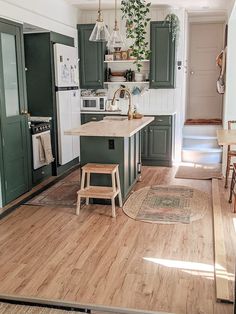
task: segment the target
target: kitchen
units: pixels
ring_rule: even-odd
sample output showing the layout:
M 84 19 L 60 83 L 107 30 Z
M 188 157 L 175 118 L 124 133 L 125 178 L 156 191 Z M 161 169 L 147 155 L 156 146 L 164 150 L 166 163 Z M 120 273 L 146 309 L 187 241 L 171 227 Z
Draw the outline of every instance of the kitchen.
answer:
M 98 16 L 97 11 L 99 1 L 82 3 L 78 8 L 60 0 L 54 0 L 49 4 L 36 4 L 30 9 L 25 6 L 26 2 L 19 5 L 3 0 L 3 18 L 1 22 L 1 33 L 15 34 L 16 42 L 16 52 L 9 56 L 10 62 L 6 56 L 14 47 L 10 38 L 5 38 L 5 66 L 18 58 L 17 69 L 11 70 L 23 74 L 18 76 L 19 110 L 15 107 L 14 120 L 11 113 L 4 113 L 4 125 L 11 125 L 11 129 L 6 128 L 0 142 L 8 146 L 3 152 L 1 171 L 2 212 L 6 219 L 13 209 L 22 207 L 22 215 L 29 213 L 27 228 L 39 223 L 43 229 L 38 236 L 33 230 L 33 241 L 31 245 L 27 233 L 21 234 L 29 244 L 25 246 L 17 239 L 21 253 L 15 246 L 20 261 L 31 266 L 23 266 L 26 286 L 20 289 L 21 265 L 16 267 L 16 285 L 10 289 L 6 280 L 0 293 L 16 295 L 16 291 L 24 297 L 55 300 L 72 301 L 80 308 L 89 309 L 88 304 L 96 304 L 97 310 L 119 312 L 115 307 L 144 311 L 182 312 L 184 301 L 179 305 L 177 293 L 172 288 L 166 300 L 160 289 L 160 295 L 151 279 L 157 275 L 156 267 L 169 269 L 169 260 L 180 260 L 183 253 L 186 262 L 188 253 L 184 247 L 177 248 L 183 237 L 191 242 L 195 224 L 191 224 L 189 229 L 183 230 L 181 225 L 168 226 L 138 222 L 125 216 L 121 208 L 117 208 L 110 214 L 110 201 L 98 201 L 99 197 L 90 197 L 96 201 L 81 203 L 78 217 L 74 204 L 69 208 L 26 205 L 30 200 L 63 181 L 80 182 L 80 166 L 92 163 L 99 164 L 119 164 L 122 206 L 132 193 L 152 185 L 178 184 L 191 186 L 209 192 L 209 184 L 203 181 L 195 182 L 175 179 L 175 165 L 181 161 L 182 131 L 185 119 L 186 62 L 187 44 L 186 40 L 187 24 L 187 11 L 182 7 L 153 6 L 150 11 L 151 19 L 144 42 L 150 42 L 151 57 L 141 57 L 137 65 L 129 49 L 129 39 L 122 48 L 114 46 L 109 51 L 104 43 L 89 40 Z M 108 258 L 107 263 L 117 254 L 121 266 L 127 257 L 134 269 L 127 268 L 128 274 L 119 281 L 117 276 L 123 270 L 118 266 L 113 270 L 117 283 L 110 289 L 103 280 L 99 281 L 100 275 L 112 282 L 112 274 L 104 270 L 94 249 L 97 240 L 102 253 L 105 248 L 110 255 L 104 255 L 104 259 Z M 102 1 L 102 14 L 111 34 L 115 24 L 125 38 L 126 27 L 119 4 L 115 15 L 115 1 Z M 125 297 L 125 291 L 129 291 L 133 283 L 140 294 L 138 279 L 144 280 L 147 289 L 143 302 L 138 303 L 138 298 L 131 294 L 129 299 Z M 173 40 L 168 23 L 163 22 L 169 12 L 179 19 L 179 40 Z M 52 291 L 53 284 L 63 277 L 63 263 L 71 269 L 70 275 L 71 285 L 65 286 L 64 292 L 56 285 L 55 295 Z M 133 250 L 134 256 L 146 258 L 155 272 L 149 269 L 145 279 L 137 267 L 149 267 L 137 260 L 134 264 L 128 250 Z M 202 229 L 197 231 L 210 248 L 212 238 L 207 227 L 211 218 L 208 213 Z M 195 251 L 196 247 L 203 244 L 197 241 L 192 258 L 206 264 L 212 264 L 212 254 L 209 249 L 202 260 Z M 111 186 L 112 181 L 107 174 L 104 180 L 101 174 L 90 179 L 93 185 Z M 47 263 L 47 256 L 51 250 L 42 237 L 47 234 L 57 254 Z M 59 251 L 66 247 L 65 256 L 73 249 L 72 262 L 78 265 L 74 269 Z M 79 249 L 86 251 L 84 256 L 76 257 L 73 242 L 78 239 L 82 240 Z M 60 263 L 55 281 L 46 278 L 51 268 L 57 272 L 57 256 Z M 188 305 L 189 313 L 195 313 L 201 306 L 197 307 L 195 297 L 191 295 L 192 305 Z M 42 278 L 37 278 L 33 264 L 34 258 L 41 266 Z M 212 281 L 199 283 L 211 292 L 209 298 L 214 298 Z M 51 143 L 44 160 L 38 160 L 43 144 L 46 151 L 50 139 Z M 163 289 L 167 288 L 173 274 L 167 272 Z M 51 225 L 54 234 L 58 234 L 58 239 L 49 231 L 50 219 L 55 219 L 55 226 Z M 201 294 L 206 311 L 211 312 L 210 307 Z M 10 248 L 4 255 L 15 260 Z M 63 200 L 63 190 L 59 189 L 56 197 Z M 10 265 L 4 268 L 3 274 L 10 274 Z M 217 308 L 228 310 L 227 305 L 213 305 Z M 90 284 L 86 274 L 94 272 Z M 82 233 L 91 230 L 90 236 L 86 239 Z M 111 237 L 102 245 L 104 234 Z M 41 136 L 45 138 L 46 144 L 38 143 Z M 117 250 L 112 251 L 112 242 L 117 244 Z M 149 291 L 154 291 L 155 298 L 151 300 Z M 84 263 L 89 255 L 92 265 Z M 22 226 L 16 224 L 14 228 L 20 232 Z M 80 277 L 83 283 L 78 287 L 76 282 Z M 18 209 L 12 213 L 17 221 Z M 125 238 L 133 229 L 132 238 Z M 1 263 L 7 262 L 6 257 L 2 256 Z M 171 244 L 174 252 L 167 251 Z M 87 292 L 83 289 L 86 285 L 90 287 Z M 161 244 L 161 238 L 166 238 L 166 242 Z M 173 304 L 169 298 L 174 293 Z M 117 224 L 110 216 L 116 216 Z M 26 275 L 27 269 L 33 281 Z M 93 234 L 99 237 L 94 242 Z M 145 251 L 145 242 L 150 241 Z M 42 256 L 36 253 L 41 248 Z M 189 279 L 184 272 L 184 281 Z M 41 216 L 41 222 L 34 219 Z M 174 237 L 179 232 L 174 245 Z M 159 249 L 153 241 L 160 244 Z M 189 285 L 197 283 L 190 280 Z M 8 161 L 7 170 L 3 169 Z M 11 20 L 23 21 L 23 24 Z M 143 241 L 139 232 L 143 232 Z M 122 293 L 122 281 L 125 287 Z M 177 281 L 181 278 L 178 272 Z

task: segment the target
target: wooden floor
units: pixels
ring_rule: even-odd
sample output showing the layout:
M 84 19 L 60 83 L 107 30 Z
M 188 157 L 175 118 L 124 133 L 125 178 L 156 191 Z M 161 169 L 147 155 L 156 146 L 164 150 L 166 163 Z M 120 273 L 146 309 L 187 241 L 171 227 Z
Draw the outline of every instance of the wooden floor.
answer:
M 210 210 L 203 219 L 190 224 L 166 225 L 138 222 L 128 218 L 119 208 L 116 220 L 110 217 L 110 206 L 94 206 L 90 205 L 81 209 L 80 217 L 76 217 L 72 208 L 63 208 L 28 206 L 22 206 L 11 214 L 0 221 L 0 294 L 7 294 L 69 301 L 82 303 L 144 310 L 159 311 L 181 314 L 232 314 L 234 306 L 215 302 L 212 215 Z M 174 179 L 176 168 L 152 167 L 143 168 L 143 181 L 135 185 L 135 190 L 148 185 L 169 184 L 186 185 L 194 187 L 211 194 L 211 181 Z M 230 212 L 231 206 L 227 203 L 228 193 L 224 190 L 222 181 L 220 187 L 224 221 L 227 255 L 228 271 L 231 278 L 230 290 L 233 298 L 233 278 L 235 259 L 235 231 L 233 221 L 236 216 Z M 78 172 L 74 173 L 75 180 Z

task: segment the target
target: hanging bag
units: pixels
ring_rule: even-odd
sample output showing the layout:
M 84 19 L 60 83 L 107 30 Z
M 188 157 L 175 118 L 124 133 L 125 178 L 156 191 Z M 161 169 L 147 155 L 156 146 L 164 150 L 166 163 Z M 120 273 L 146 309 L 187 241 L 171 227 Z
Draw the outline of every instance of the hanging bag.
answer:
M 225 68 L 226 56 L 226 52 L 224 49 L 217 58 L 216 61 L 218 66 L 221 67 L 220 75 L 217 81 L 217 85 L 216 83 L 217 88 L 217 92 L 220 94 L 224 94 L 225 92 L 225 82 L 224 78 Z

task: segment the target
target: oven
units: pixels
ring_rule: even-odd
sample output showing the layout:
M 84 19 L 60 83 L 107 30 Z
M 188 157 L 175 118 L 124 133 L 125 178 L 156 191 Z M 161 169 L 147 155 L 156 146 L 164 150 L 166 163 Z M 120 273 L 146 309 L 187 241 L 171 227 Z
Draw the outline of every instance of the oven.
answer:
M 33 164 L 33 169 L 35 170 L 47 165 L 45 162 L 40 160 L 40 144 L 41 146 L 40 140 L 40 136 L 43 134 L 47 134 L 45 133 L 51 134 L 51 127 L 50 122 L 32 122 L 31 125 L 32 140 L 32 144 Z

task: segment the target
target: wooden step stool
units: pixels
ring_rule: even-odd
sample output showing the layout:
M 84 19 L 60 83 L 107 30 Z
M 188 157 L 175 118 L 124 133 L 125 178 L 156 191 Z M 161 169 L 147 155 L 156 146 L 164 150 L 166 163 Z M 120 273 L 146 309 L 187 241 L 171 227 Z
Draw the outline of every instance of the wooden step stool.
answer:
M 86 205 L 90 204 L 89 203 L 89 198 L 107 199 L 111 199 L 112 207 L 112 217 L 116 218 L 115 203 L 115 199 L 118 194 L 119 200 L 119 206 L 122 207 L 122 200 L 120 184 L 119 171 L 119 164 L 99 164 L 89 163 L 82 167 L 82 171 L 81 188 L 77 193 L 78 194 L 76 214 L 79 215 L 80 209 L 81 198 L 86 198 Z M 110 174 L 112 179 L 112 187 L 102 186 L 90 186 L 90 178 L 91 174 Z M 86 181 L 86 188 L 85 185 L 85 179 Z M 86 173 L 87 175 L 87 181 L 86 178 Z
M 236 179 L 236 163 L 233 163 L 233 172 L 231 182 L 230 192 L 229 203 L 232 203 L 232 196 L 234 196 L 234 202 L 233 209 L 233 213 L 236 213 L 236 193 L 235 189 Z

